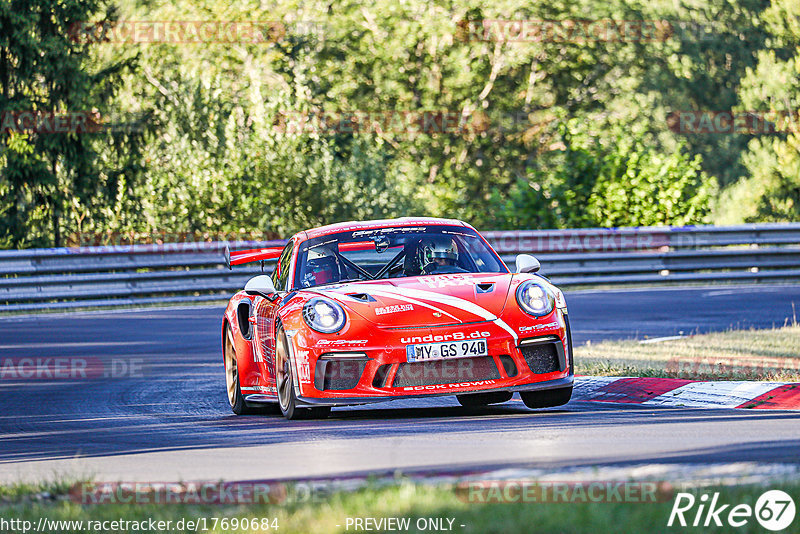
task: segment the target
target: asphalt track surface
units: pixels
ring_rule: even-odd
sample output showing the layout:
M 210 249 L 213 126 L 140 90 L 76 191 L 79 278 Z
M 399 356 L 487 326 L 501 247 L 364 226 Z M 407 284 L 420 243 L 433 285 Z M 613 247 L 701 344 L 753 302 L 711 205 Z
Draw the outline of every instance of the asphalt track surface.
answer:
M 394 402 L 334 410 L 329 420 L 288 422 L 277 416 L 234 416 L 227 405 L 220 351 L 220 306 L 7 317 L 0 319 L 0 360 L 24 357 L 82 357 L 125 376 L 85 379 L 0 380 L 0 481 L 38 480 L 66 476 L 90 476 L 107 481 L 239 480 L 319 477 L 355 474 L 405 472 L 470 472 L 514 467 L 544 468 L 652 463 L 704 464 L 718 462 L 765 462 L 800 463 L 800 413 L 785 411 L 678 409 L 572 402 L 563 408 L 529 411 L 517 398 L 500 406 L 478 409 L 460 408 L 453 397 Z M 783 325 L 800 305 L 800 286 L 760 286 L 567 292 L 576 344 L 606 339 L 655 337 L 747 327 L 765 328 Z

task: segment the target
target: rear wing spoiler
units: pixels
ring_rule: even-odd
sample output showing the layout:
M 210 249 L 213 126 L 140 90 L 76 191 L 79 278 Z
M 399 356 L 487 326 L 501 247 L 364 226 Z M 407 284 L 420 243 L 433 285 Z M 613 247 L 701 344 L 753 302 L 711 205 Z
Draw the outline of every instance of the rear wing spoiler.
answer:
M 225 245 L 224 254 L 226 266 L 230 269 L 235 265 L 257 262 L 264 262 L 268 260 L 273 260 L 279 257 L 284 247 L 274 247 L 253 249 L 245 250 L 231 251 L 228 245 Z
M 263 262 L 276 259 L 280 256 L 284 248 L 283 243 L 281 246 L 232 251 L 227 244 L 224 250 L 225 264 L 230 269 L 234 266 L 248 263 L 261 262 L 263 271 Z M 373 240 L 359 242 L 339 243 L 337 249 L 339 251 L 354 251 L 375 250 L 378 244 Z

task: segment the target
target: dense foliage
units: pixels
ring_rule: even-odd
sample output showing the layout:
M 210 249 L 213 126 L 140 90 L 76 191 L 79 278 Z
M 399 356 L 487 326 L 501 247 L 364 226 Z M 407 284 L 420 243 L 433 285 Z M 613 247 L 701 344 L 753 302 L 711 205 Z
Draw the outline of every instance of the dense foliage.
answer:
M 4 126 L 0 138 L 0 247 L 37 246 L 73 243 L 78 233 L 192 232 L 211 235 L 259 231 L 281 236 L 305 227 L 343 220 L 421 214 L 462 218 L 481 228 L 538 228 L 796 220 L 800 214 L 800 140 L 797 130 L 776 132 L 690 133 L 670 127 L 670 114 L 681 111 L 780 110 L 795 114 L 800 100 L 800 13 L 794 0 L 722 0 L 689 2 L 618 0 L 459 2 L 408 0 L 341 2 L 124 0 L 118 5 L 89 0 L 4 0 L 0 2 L 0 111 L 58 113 L 92 112 L 119 117 L 116 127 L 87 132 L 12 131 Z M 89 22 L 116 21 L 276 21 L 266 42 L 214 39 L 203 42 L 128 42 L 97 32 L 98 39 L 75 39 L 74 23 Z M 521 20 L 541 30 L 545 21 L 561 21 L 557 28 L 586 28 L 582 20 L 610 30 L 599 38 L 581 32 L 520 40 L 496 21 Z M 655 30 L 641 37 L 617 38 L 622 23 Z

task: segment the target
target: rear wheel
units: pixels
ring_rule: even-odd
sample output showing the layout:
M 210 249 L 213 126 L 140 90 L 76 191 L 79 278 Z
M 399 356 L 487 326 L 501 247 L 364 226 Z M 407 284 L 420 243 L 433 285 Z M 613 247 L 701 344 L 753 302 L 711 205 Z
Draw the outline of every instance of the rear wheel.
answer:
M 568 403 L 571 397 L 573 386 L 568 387 L 548 390 L 538 391 L 520 392 L 520 395 L 525 405 L 530 408 L 544 408 L 560 406 Z
M 457 395 L 457 399 L 460 404 L 465 407 L 471 407 L 484 406 L 492 404 L 496 404 L 505 402 L 511 399 L 513 394 L 510 392 L 501 391 L 499 392 L 492 392 L 471 394 Z
M 295 392 L 293 372 L 290 358 L 288 340 L 283 327 L 279 325 L 276 334 L 275 369 L 277 392 L 280 409 L 287 420 L 318 418 L 325 418 L 329 415 L 331 407 L 300 408 L 297 405 L 297 400 Z

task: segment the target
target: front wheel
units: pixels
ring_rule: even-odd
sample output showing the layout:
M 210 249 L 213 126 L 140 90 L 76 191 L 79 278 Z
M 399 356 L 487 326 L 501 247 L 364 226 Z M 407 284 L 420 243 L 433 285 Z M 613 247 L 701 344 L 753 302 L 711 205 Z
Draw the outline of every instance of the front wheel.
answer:
M 460 404 L 465 407 L 475 407 L 484 406 L 492 404 L 496 404 L 505 402 L 511 399 L 513 395 L 512 392 L 499 391 L 501 392 L 493 392 L 470 394 L 456 395 L 457 399 Z
M 276 386 L 280 409 L 285 418 L 289 420 L 316 418 L 325 418 L 329 415 L 331 407 L 298 408 L 292 368 L 289 352 L 288 340 L 283 327 L 279 325 L 276 334 L 275 369 Z
M 573 387 L 569 387 L 554 389 L 539 391 L 520 392 L 520 395 L 525 405 L 530 408 L 544 408 L 560 406 L 568 403 L 571 398 Z

